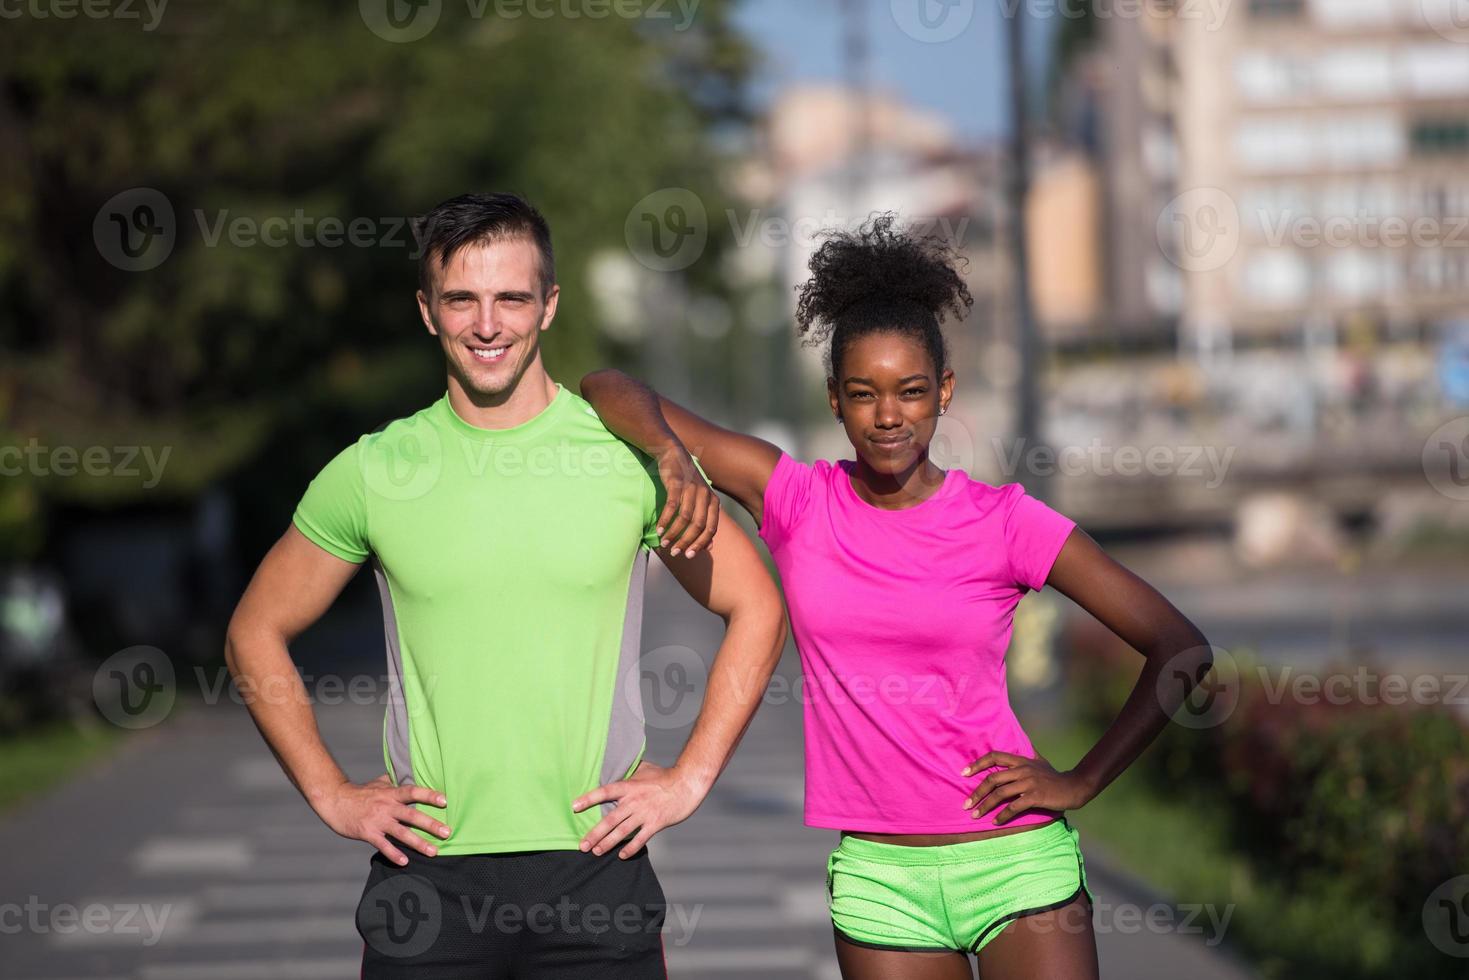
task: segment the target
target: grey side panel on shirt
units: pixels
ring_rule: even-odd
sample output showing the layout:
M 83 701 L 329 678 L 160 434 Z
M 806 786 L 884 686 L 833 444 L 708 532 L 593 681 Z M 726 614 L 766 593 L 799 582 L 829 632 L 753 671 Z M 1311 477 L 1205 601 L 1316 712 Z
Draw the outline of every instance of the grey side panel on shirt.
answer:
M 416 785 L 413 774 L 409 738 L 408 713 L 402 680 L 402 660 L 398 628 L 393 602 L 385 571 L 380 561 L 374 556 L 373 568 L 379 591 L 383 611 L 389 687 L 389 701 L 386 711 L 384 727 L 384 740 L 396 785 Z
M 631 563 L 621 642 L 600 783 L 604 785 L 622 778 L 643 749 L 645 738 L 639 662 L 645 587 L 649 549 L 640 545 Z M 604 813 L 609 812 L 613 803 L 601 804 Z

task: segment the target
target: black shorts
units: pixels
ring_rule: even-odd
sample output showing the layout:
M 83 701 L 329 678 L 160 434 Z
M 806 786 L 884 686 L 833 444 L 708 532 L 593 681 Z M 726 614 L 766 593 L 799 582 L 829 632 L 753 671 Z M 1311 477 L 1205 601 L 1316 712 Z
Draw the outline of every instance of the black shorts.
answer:
M 356 915 L 357 929 L 365 942 L 362 980 L 494 980 L 505 978 L 663 980 L 667 977 L 661 933 L 667 909 L 664 896 L 645 848 L 629 860 L 618 859 L 616 848 L 603 855 L 564 850 L 428 857 L 404 847 L 409 863 L 401 868 L 376 852 Z

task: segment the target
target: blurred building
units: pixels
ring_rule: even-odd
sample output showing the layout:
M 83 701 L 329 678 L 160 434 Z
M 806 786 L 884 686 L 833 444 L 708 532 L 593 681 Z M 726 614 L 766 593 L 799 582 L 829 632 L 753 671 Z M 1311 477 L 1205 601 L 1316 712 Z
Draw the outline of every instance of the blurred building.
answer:
M 1211 29 L 1202 19 L 1174 19 L 1179 86 L 1178 127 L 1182 148 L 1181 188 L 1221 188 L 1238 213 L 1239 242 L 1234 254 L 1207 255 L 1190 277 L 1185 316 L 1193 324 L 1217 318 L 1243 339 L 1296 333 L 1303 318 L 1369 323 L 1385 336 L 1407 336 L 1469 306 L 1469 122 L 1469 30 L 1449 30 L 1449 4 L 1426 0 L 1253 0 Z M 1199 248 L 1210 233 L 1194 213 L 1192 229 Z
M 1391 481 L 1422 490 L 1423 446 L 1448 409 L 1448 339 L 1469 310 L 1469 24 L 1451 0 L 1245 0 L 1222 4 L 1143 0 L 1139 4 L 1094 6 L 1089 20 L 1068 22 L 1058 35 L 1057 134 L 1037 151 L 1029 213 L 1038 319 L 1055 348 L 1078 342 L 1113 356 L 1068 361 L 1050 377 L 1047 433 L 1053 445 L 1205 445 L 1234 452 L 1229 480 L 1216 488 L 1170 476 L 1119 482 L 1116 494 L 1092 474 L 1066 482 L 1061 502 L 1124 522 L 1225 520 L 1253 494 L 1283 486 L 1352 520 L 1364 519 Z M 1088 321 L 1084 290 L 1067 290 L 1042 263 L 1085 274 L 1087 253 L 1067 239 L 1085 233 L 1073 216 L 1094 207 L 1101 220 L 1095 236 L 1099 302 Z M 1085 483 L 1095 484 L 1093 503 L 1078 497 Z
M 1157 220 L 1178 192 L 1179 154 L 1175 125 L 1179 85 L 1175 64 L 1172 5 L 1154 0 L 1133 5 L 1138 15 L 1097 17 L 1091 22 L 1092 40 L 1072 63 L 1060 67 L 1065 77 L 1061 95 L 1064 123 L 1060 141 L 1083 154 L 1079 159 L 1054 151 L 1037 153 L 1032 189 L 1030 236 L 1037 254 L 1053 254 L 1052 243 L 1090 233 L 1094 267 L 1083 274 L 1098 281 L 1097 307 L 1087 319 L 1046 313 L 1044 272 L 1032 276 L 1040 326 L 1056 340 L 1104 335 L 1109 339 L 1171 344 L 1184 299 L 1181 269 L 1158 247 Z M 1072 229 L 1049 218 L 1063 207 L 1045 202 L 1052 196 L 1073 200 L 1098 222 L 1095 226 Z M 1053 175 L 1046 160 L 1061 160 L 1062 172 Z M 1093 173 L 1084 177 L 1079 167 L 1088 165 Z
M 1469 33 L 1469 25 L 1455 26 L 1451 0 L 1249 0 L 1214 11 L 1207 5 L 1145 0 L 1138 15 L 1097 18 L 1092 45 L 1066 69 L 1071 141 L 1085 149 L 1097 168 L 1102 194 L 1103 320 L 1114 334 L 1168 327 L 1171 317 L 1181 316 L 1186 341 L 1247 346 L 1299 340 L 1307 330 L 1334 336 L 1340 327 L 1389 339 L 1426 337 L 1430 327 L 1469 308 Z
M 1091 159 L 1075 150 L 1047 147 L 1032 158 L 1032 175 L 1026 205 L 1027 241 L 1027 264 L 1035 321 L 1050 340 L 1093 335 L 1107 310 L 1103 283 L 1105 255 L 1101 247 L 1103 229 L 1119 226 L 1102 224 L 1102 175 Z
M 740 194 L 757 209 L 731 232 L 747 242 L 739 250 L 743 264 L 768 267 L 781 295 L 781 324 L 787 332 L 794 313 L 797 287 L 809 277 L 808 263 L 828 229 L 854 229 L 878 212 L 895 211 L 903 222 L 953 244 L 964 260 L 963 273 L 976 303 L 968 317 L 945 328 L 961 393 L 959 400 L 973 415 L 959 425 L 973 430 L 981 413 L 993 420 L 992 398 L 1014 382 L 1015 353 L 1011 263 L 1004 247 L 1004 155 L 1002 147 L 962 145 L 943 118 L 879 93 L 860 99 L 851 90 L 836 86 L 799 86 L 776 97 L 762 126 L 765 145 L 747 161 L 740 178 Z M 799 347 L 792 338 L 791 349 L 805 410 L 796 415 L 819 420 L 825 370 L 815 350 Z M 811 426 L 804 450 L 813 455 L 850 455 L 837 427 Z M 972 436 L 956 432 L 956 463 L 974 466 Z

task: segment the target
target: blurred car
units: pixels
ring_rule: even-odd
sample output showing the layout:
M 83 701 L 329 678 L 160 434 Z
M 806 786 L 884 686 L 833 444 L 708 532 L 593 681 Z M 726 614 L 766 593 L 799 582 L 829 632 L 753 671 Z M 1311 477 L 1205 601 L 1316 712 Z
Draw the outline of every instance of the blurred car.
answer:
M 1438 376 L 1444 396 L 1451 406 L 1456 409 L 1469 408 L 1469 319 L 1460 319 L 1445 325 L 1437 357 Z
M 0 572 L 0 731 L 10 731 L 64 717 L 81 717 L 87 708 L 86 672 L 68 627 L 66 594 L 58 576 L 29 566 L 13 566 Z

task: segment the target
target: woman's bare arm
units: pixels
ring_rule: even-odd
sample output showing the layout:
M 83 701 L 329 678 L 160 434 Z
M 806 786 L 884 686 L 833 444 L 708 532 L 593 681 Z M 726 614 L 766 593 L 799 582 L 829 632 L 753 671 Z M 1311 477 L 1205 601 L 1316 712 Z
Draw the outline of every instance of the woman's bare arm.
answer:
M 671 468 L 688 455 L 696 456 L 714 486 L 741 504 L 760 523 L 765 488 L 780 456 L 781 449 L 762 439 L 725 429 L 670 401 L 630 376 L 611 368 L 588 373 L 581 381 L 581 393 L 595 409 L 609 430 L 659 460 L 661 471 L 667 458 Z M 686 512 L 681 510 L 664 525 L 668 532 L 664 537 L 677 540 L 676 535 L 686 530 Z M 686 495 L 690 484 L 704 485 L 694 473 L 681 482 L 680 496 Z M 683 505 L 675 500 L 674 487 L 669 487 L 669 504 L 665 517 Z M 706 536 L 712 539 L 713 527 L 709 527 Z
M 1000 824 L 1028 808 L 1073 810 L 1094 798 L 1136 759 L 1159 734 L 1212 665 L 1212 649 L 1202 632 L 1155 588 L 1105 553 L 1088 534 L 1076 527 L 1063 546 L 1046 580 L 1145 657 L 1145 663 L 1132 691 L 1111 725 L 1074 769 L 1059 774 L 1042 760 L 1028 760 L 1006 753 L 991 753 L 972 762 L 965 775 L 997 765 L 1008 767 L 985 778 L 966 802 L 968 808 L 983 802 L 982 812 L 988 812 L 1004 802 L 1010 805 L 995 818 Z

